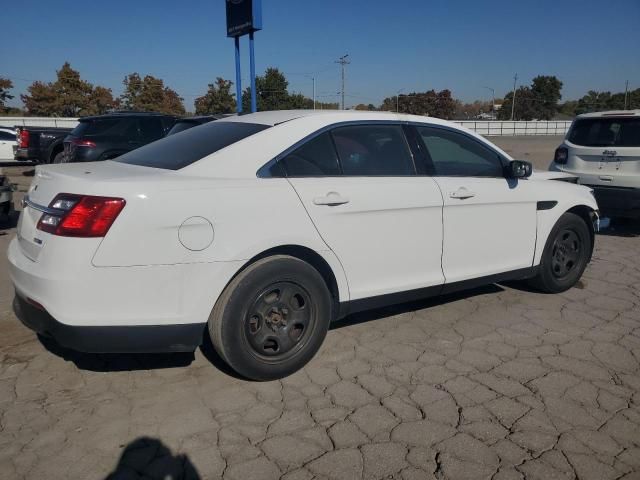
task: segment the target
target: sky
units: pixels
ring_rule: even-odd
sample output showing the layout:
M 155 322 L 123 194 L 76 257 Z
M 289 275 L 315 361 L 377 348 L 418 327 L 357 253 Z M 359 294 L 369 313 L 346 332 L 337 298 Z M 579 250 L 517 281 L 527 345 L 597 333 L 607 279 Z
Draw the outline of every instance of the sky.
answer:
M 347 53 L 351 62 L 346 68 L 345 105 L 380 103 L 383 98 L 414 91 L 450 89 L 455 97 L 463 101 L 491 99 L 490 86 L 499 99 L 513 87 L 514 74 L 518 73 L 518 85 L 528 85 L 535 75 L 556 75 L 563 83 L 563 100 L 579 98 L 589 90 L 623 91 L 627 79 L 631 88 L 640 88 L 640 0 L 383 0 L 327 0 L 321 1 L 263 0 L 263 30 L 255 33 L 256 70 L 259 75 L 270 65 L 281 69 L 290 81 L 289 90 L 312 96 L 312 77 L 316 77 L 318 101 L 337 101 L 340 88 L 340 67 L 334 60 Z M 66 60 L 89 82 L 111 88 L 116 95 L 122 93 L 122 79 L 131 72 L 160 77 L 183 97 L 187 111 L 193 111 L 193 102 L 217 76 L 235 80 L 233 40 L 226 37 L 224 0 L 155 1 L 147 0 L 90 2 L 27 0 L 3 2 L 0 32 L 0 76 L 9 77 L 14 83 L 12 105 L 20 106 L 19 97 L 34 80 L 54 81 L 56 72 Z M 241 38 L 243 88 L 249 84 L 248 37 Z

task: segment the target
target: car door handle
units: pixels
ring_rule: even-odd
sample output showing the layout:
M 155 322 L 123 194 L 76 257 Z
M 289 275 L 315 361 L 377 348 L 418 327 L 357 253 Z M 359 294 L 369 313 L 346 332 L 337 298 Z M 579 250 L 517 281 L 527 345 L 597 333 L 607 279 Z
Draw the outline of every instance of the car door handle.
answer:
M 317 205 L 335 206 L 345 204 L 349 202 L 349 199 L 341 196 L 338 192 L 329 192 L 326 196 L 320 197 L 315 197 L 312 202 Z
M 461 199 L 466 199 L 470 198 L 475 197 L 476 194 L 473 192 L 464 187 L 460 187 L 457 191 L 453 192 L 450 193 L 450 198 Z

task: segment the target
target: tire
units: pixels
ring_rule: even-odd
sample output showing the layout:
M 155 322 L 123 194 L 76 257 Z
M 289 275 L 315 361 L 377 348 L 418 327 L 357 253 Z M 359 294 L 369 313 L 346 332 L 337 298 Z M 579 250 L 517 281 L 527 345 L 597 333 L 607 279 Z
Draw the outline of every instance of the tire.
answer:
M 64 154 L 61 150 L 61 152 L 58 152 L 53 158 L 51 162 L 52 163 L 54 164 L 67 163 L 64 156 Z
M 546 242 L 537 276 L 529 280 L 529 284 L 540 291 L 548 293 L 558 293 L 568 290 L 576 284 L 582 275 L 589 261 L 593 246 L 589 227 L 580 216 L 567 212 L 561 216 L 552 230 Z
M 209 331 L 213 346 L 221 357 L 234 371 L 247 378 L 255 380 L 269 380 L 283 378 L 303 367 L 315 354 L 321 345 L 327 333 L 332 313 L 332 299 L 324 279 L 316 269 L 302 260 L 284 255 L 277 255 L 256 261 L 238 274 L 225 289 L 211 312 L 208 322 Z

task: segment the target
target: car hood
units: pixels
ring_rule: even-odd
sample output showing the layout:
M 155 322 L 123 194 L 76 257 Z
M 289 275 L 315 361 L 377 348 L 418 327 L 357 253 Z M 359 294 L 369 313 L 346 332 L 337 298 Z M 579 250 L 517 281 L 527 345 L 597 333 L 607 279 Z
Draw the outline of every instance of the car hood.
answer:
M 576 176 L 568 173 L 556 171 L 538 171 L 534 170 L 529 178 L 532 180 L 559 180 L 557 179 L 565 180 L 569 180 L 573 178 L 577 178 Z

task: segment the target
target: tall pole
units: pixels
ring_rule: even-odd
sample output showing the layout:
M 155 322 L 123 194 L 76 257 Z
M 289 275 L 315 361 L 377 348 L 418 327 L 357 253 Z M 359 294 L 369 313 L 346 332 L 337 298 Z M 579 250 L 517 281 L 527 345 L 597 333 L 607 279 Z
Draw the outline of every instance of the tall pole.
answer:
M 313 78 L 312 76 L 313 86 L 313 109 L 316 110 L 316 80 L 315 75 Z
M 347 60 L 348 54 L 346 54 L 341 57 L 334 63 L 337 63 L 341 65 L 342 73 L 342 77 L 341 100 L 341 109 L 344 110 L 345 108 L 345 103 L 344 99 L 345 95 L 345 65 L 349 64 L 351 62 Z
M 512 99 L 512 106 L 511 119 L 513 122 L 514 118 L 515 103 L 516 97 L 516 84 L 518 76 L 517 73 L 514 76 L 514 83 Z
M 400 88 L 396 93 L 396 113 L 399 113 L 399 96 L 402 91 L 404 91 L 404 88 Z
M 495 92 L 494 88 L 486 86 L 482 87 L 489 90 L 492 92 L 492 98 L 491 113 L 494 114 L 495 102 Z
M 241 82 L 240 59 L 240 50 L 239 37 L 236 36 L 234 39 L 235 45 L 235 56 L 236 78 L 236 93 L 237 113 L 242 113 L 242 91 Z
M 624 106 L 624 110 L 627 110 L 628 89 L 628 87 L 629 81 L 627 80 L 626 79 L 625 85 L 625 89 Z
M 250 51 L 250 86 L 251 92 L 251 112 L 256 112 L 257 110 L 256 94 L 255 77 L 255 66 L 254 43 L 254 33 L 250 31 L 249 35 Z

